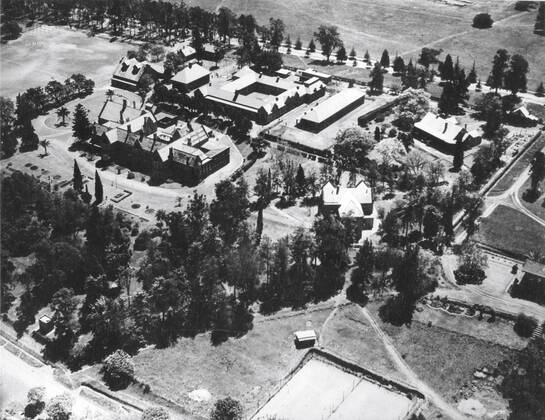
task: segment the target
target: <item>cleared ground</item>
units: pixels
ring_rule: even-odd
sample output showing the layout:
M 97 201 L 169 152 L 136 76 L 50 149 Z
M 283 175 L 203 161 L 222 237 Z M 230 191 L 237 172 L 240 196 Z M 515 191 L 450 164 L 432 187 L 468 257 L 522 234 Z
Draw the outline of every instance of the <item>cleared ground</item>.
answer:
M 62 27 L 47 26 L 43 25 L 26 32 L 18 39 L 2 45 L 0 51 L 2 58 L 0 84 L 0 92 L 1 96 L 14 97 L 18 93 L 32 87 L 43 86 L 53 79 L 63 82 L 67 78 L 75 73 L 82 73 L 87 77 L 93 79 L 98 86 L 109 80 L 120 58 L 130 49 L 130 45 L 117 42 L 113 42 L 97 37 L 88 37 L 84 32 L 72 30 Z
M 383 330 L 391 337 L 393 343 L 408 364 L 418 375 L 423 380 L 444 397 L 452 401 L 464 384 L 470 384 L 475 370 L 487 366 L 492 369 L 501 361 L 509 358 L 514 355 L 516 351 L 508 347 L 434 325 L 429 326 L 415 320 L 408 326 L 399 327 L 380 321 L 378 314 L 379 304 L 369 304 L 368 308 L 375 316 Z
M 182 339 L 174 346 L 163 349 L 148 349 L 135 356 L 136 376 L 142 381 L 149 384 L 153 392 L 181 404 L 188 410 L 195 414 L 208 416 L 215 399 L 230 396 L 242 402 L 248 415 L 267 401 L 275 387 L 288 372 L 298 364 L 307 350 L 296 350 L 293 341 L 293 333 L 298 330 L 313 328 L 318 330 L 332 310 L 330 305 L 322 305 L 319 311 L 293 313 L 289 309 L 271 317 L 256 316 L 253 329 L 241 339 L 230 339 L 217 347 L 211 344 L 209 334 L 199 335 L 193 339 Z M 210 401 L 197 402 L 191 399 L 187 394 L 198 389 L 206 389 L 213 395 Z
M 498 48 L 505 48 L 512 54 L 518 53 L 526 57 L 530 65 L 529 88 L 534 90 L 540 80 L 545 80 L 545 39 L 533 34 L 536 11 L 520 13 L 514 10 L 513 2 L 501 2 L 490 0 L 476 0 L 450 5 L 445 1 L 415 0 L 409 2 L 402 0 L 300 0 L 296 2 L 289 0 L 256 0 L 250 1 L 228 0 L 187 0 L 187 5 L 204 7 L 213 10 L 220 7 L 228 7 L 236 13 L 253 14 L 261 25 L 265 25 L 271 17 L 283 19 L 293 42 L 300 36 L 305 48 L 319 24 L 333 24 L 338 26 L 348 52 L 353 46 L 360 57 L 368 50 L 372 59 L 378 59 L 383 50 L 387 49 L 392 57 L 397 53 L 416 60 L 421 47 L 428 46 L 442 49 L 453 56 L 459 56 L 464 67 L 470 67 L 474 60 L 480 77 L 485 81 L 490 69 L 493 55 Z M 495 22 L 493 29 L 479 30 L 471 27 L 473 16 L 481 12 L 490 13 Z
M 476 240 L 486 245 L 518 255 L 526 255 L 532 251 L 545 249 L 545 228 L 537 222 L 520 212 L 510 207 L 499 205 L 488 217 L 483 218 L 476 236 Z
M 258 419 L 278 418 L 287 419 L 346 419 L 373 420 L 379 418 L 385 420 L 396 420 L 403 417 L 408 411 L 412 401 L 405 396 L 391 391 L 365 379 L 319 359 L 314 358 L 309 360 L 253 418 Z

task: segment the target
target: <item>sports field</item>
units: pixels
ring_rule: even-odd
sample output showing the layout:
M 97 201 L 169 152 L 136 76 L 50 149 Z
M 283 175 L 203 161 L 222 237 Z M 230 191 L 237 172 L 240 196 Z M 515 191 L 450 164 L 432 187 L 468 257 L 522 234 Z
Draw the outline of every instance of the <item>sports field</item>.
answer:
M 529 88 L 534 89 L 541 80 L 545 80 L 545 39 L 532 33 L 536 11 L 518 13 L 513 6 L 515 2 L 487 0 L 466 0 L 460 1 L 442 0 L 271 0 L 186 0 L 188 6 L 198 6 L 212 10 L 222 7 L 229 7 L 234 13 L 252 14 L 260 25 L 266 25 L 271 17 L 282 19 L 293 43 L 299 36 L 305 47 L 320 24 L 328 24 L 338 26 L 348 52 L 353 46 L 361 57 L 367 49 L 373 59 L 377 59 L 385 48 L 391 56 L 397 53 L 415 59 L 423 46 L 440 48 L 454 56 L 459 56 L 462 65 L 470 68 L 474 59 L 480 77 L 485 81 L 489 72 L 493 55 L 498 48 L 505 48 L 512 54 L 523 54 L 530 63 Z M 479 30 L 471 27 L 473 17 L 480 12 L 489 12 L 496 23 L 490 30 Z
M 127 44 L 113 42 L 97 37 L 89 37 L 83 32 L 60 27 L 42 25 L 25 32 L 20 38 L 0 46 L 1 59 L 0 96 L 15 97 L 17 93 L 32 87 L 44 86 L 53 79 L 63 81 L 74 73 L 81 73 L 94 80 L 97 88 L 105 84 L 110 78 L 119 60 L 129 49 L 134 48 Z
M 304 364 L 301 368 L 280 390 L 252 419 L 256 420 L 273 418 L 290 419 L 345 419 L 372 420 L 376 419 L 393 420 L 404 418 L 412 406 L 413 402 L 403 394 L 397 393 L 368 380 L 351 373 L 333 364 L 317 358 L 312 358 Z

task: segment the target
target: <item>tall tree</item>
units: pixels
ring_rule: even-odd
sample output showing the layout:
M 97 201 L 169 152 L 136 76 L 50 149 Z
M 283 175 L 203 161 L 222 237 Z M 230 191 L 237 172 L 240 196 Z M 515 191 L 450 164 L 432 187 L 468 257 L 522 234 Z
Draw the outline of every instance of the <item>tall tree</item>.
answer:
M 20 130 L 21 140 L 20 151 L 25 152 L 23 151 L 27 151 L 36 150 L 39 146 L 39 139 L 30 120 L 25 121 Z
M 441 77 L 443 80 L 447 80 L 449 81 L 453 80 L 454 72 L 453 63 L 452 58 L 450 54 L 447 54 L 444 61 L 440 67 L 440 71 Z
M 379 63 L 375 63 L 375 65 L 373 69 L 370 74 L 371 78 L 369 85 L 372 91 L 375 92 L 382 92 L 383 90 L 384 77 L 381 65 Z
M 261 206 L 258 211 L 256 227 L 256 243 L 259 245 L 261 238 L 263 230 L 263 209 Z
M 243 177 L 239 179 L 237 185 L 228 180 L 223 181 L 217 184 L 215 189 L 216 197 L 212 202 L 210 206 L 210 219 L 213 225 L 217 226 L 227 244 L 231 244 L 236 241 L 242 225 L 249 216 L 249 210 L 248 187 Z
M 382 54 L 380 61 L 380 65 L 384 68 L 388 68 L 390 65 L 390 60 L 388 51 L 385 49 Z
M 314 37 L 317 39 L 321 46 L 322 50 L 322 54 L 326 56 L 327 62 L 330 62 L 330 57 L 333 51 L 343 45 L 340 35 L 336 26 L 320 25 L 317 32 L 314 33 Z
M 464 147 L 463 142 L 461 137 L 457 139 L 453 158 L 453 166 L 454 170 L 458 171 L 462 168 L 463 164 L 464 156 Z
M 59 108 L 56 112 L 57 117 L 62 119 L 62 123 L 60 123 L 64 126 L 66 125 L 65 120 L 68 116 L 70 113 L 67 108 L 63 106 L 64 107 Z
M 505 73 L 507 69 L 508 65 L 509 55 L 505 49 L 499 49 L 494 57 L 493 62 L 493 66 L 490 75 L 488 79 L 488 85 L 496 91 L 504 86 Z
M 403 74 L 405 72 L 406 66 L 405 68 L 405 63 L 402 57 L 400 56 L 396 56 L 393 63 L 393 69 L 395 73 Z
M 511 57 L 510 66 L 509 70 L 505 73 L 505 87 L 510 90 L 513 95 L 520 91 L 525 92 L 527 87 L 527 74 L 529 70 L 529 65 L 525 58 L 518 54 L 516 54 Z
M 531 190 L 536 194 L 539 190 L 539 186 L 541 182 L 545 179 L 545 154 L 541 151 L 537 151 L 534 155 L 532 160 L 530 169 L 531 179 Z
M 351 274 L 351 285 L 350 290 L 347 290 L 347 295 L 353 300 L 361 303 L 365 302 L 365 293 L 368 288 L 373 277 L 374 264 L 375 260 L 375 255 L 373 245 L 370 240 L 366 239 L 356 255 L 356 266 Z
M 341 63 L 345 62 L 347 59 L 346 51 L 343 45 L 337 50 L 336 57 L 337 61 Z
M 91 125 L 88 118 L 87 111 L 81 103 L 76 106 L 74 115 L 73 130 L 73 134 L 78 140 L 83 141 L 89 139 L 92 133 Z
M 103 187 L 100 176 L 99 175 L 97 169 L 95 172 L 95 205 L 96 205 L 100 204 L 103 200 Z
M 83 180 L 81 172 L 76 160 L 75 158 L 74 160 L 73 175 L 73 184 L 74 190 L 75 190 L 80 193 L 83 191 Z
M 270 43 L 276 51 L 281 46 L 284 36 L 285 26 L 284 22 L 280 19 L 276 19 L 270 18 L 269 23 L 269 27 Z

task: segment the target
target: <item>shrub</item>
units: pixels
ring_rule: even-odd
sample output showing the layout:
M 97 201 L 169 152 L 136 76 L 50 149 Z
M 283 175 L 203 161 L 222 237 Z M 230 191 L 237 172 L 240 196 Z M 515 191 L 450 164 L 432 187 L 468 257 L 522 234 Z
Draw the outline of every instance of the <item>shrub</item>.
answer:
M 515 10 L 520 11 L 527 11 L 533 8 L 537 5 L 537 2 L 535 1 L 517 1 L 514 6 Z
M 149 184 L 149 185 L 153 186 L 157 186 L 165 182 L 166 177 L 165 176 L 163 172 L 159 171 L 153 171 L 150 177 Z
M 538 324 L 538 322 L 535 318 L 527 316 L 521 312 L 517 317 L 516 321 L 514 325 L 514 330 L 519 336 L 527 338 L 531 336 L 533 332 L 536 328 Z
M 242 406 L 239 402 L 235 400 L 230 397 L 225 397 L 227 398 L 217 400 L 215 404 L 214 408 L 211 414 L 211 420 L 238 420 L 242 419 L 242 413 L 243 411 Z
M 487 13 L 480 13 L 475 16 L 473 20 L 473 27 L 481 29 L 484 29 L 492 27 L 493 21 L 492 17 Z
M 141 420 L 169 420 L 170 416 L 166 410 L 160 407 L 150 407 L 146 409 L 145 409 L 142 414 Z
M 393 128 L 389 130 L 388 135 L 388 136 L 393 138 L 396 137 L 397 133 L 397 130 L 394 128 Z
M 56 396 L 51 399 L 48 404 L 46 409 L 48 416 L 49 420 L 69 420 L 72 414 L 72 400 L 69 394 L 65 393 Z
M 461 285 L 468 284 L 481 284 L 486 277 L 485 271 L 479 268 L 472 267 L 464 265 L 462 265 L 459 269 L 455 270 L 454 273 L 457 283 Z
M 106 383 L 112 390 L 116 390 L 126 388 L 134 379 L 134 364 L 128 354 L 122 350 L 117 350 L 105 359 L 104 364 L 102 368 L 103 378 Z
M 378 123 L 383 122 L 385 120 L 385 116 L 384 114 L 380 114 L 375 118 L 375 122 Z
M 26 417 L 30 418 L 34 418 L 42 412 L 45 407 L 44 397 L 45 393 L 45 387 L 36 387 L 31 389 L 30 389 L 27 395 L 28 404 L 25 408 L 24 412 Z
M 130 179 L 135 179 L 135 174 L 133 172 L 129 172 L 127 175 L 127 178 Z

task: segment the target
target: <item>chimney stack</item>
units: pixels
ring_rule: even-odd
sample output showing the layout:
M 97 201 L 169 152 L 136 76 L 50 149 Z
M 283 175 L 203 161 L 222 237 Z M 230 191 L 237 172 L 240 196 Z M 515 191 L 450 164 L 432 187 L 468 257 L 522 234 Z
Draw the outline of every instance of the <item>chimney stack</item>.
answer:
M 445 133 L 447 130 L 448 124 L 449 123 L 445 122 L 443 133 Z

